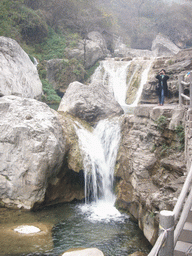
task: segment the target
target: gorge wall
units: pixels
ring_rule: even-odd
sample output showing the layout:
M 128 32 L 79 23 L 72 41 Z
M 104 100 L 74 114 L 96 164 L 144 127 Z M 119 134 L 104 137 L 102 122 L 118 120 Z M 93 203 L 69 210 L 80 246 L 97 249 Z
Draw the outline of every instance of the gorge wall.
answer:
M 122 140 L 120 146 L 115 173 L 117 180 L 117 206 L 129 212 L 138 222 L 139 226 L 152 245 L 156 240 L 158 233 L 158 215 L 160 210 L 172 210 L 176 202 L 182 186 L 186 171 L 186 166 L 185 155 L 183 149 L 184 145 L 179 136 L 178 129 L 184 126 L 185 120 L 185 111 L 175 105 L 171 106 L 161 107 L 150 105 L 144 105 L 136 107 L 134 115 L 124 115 L 122 118 Z

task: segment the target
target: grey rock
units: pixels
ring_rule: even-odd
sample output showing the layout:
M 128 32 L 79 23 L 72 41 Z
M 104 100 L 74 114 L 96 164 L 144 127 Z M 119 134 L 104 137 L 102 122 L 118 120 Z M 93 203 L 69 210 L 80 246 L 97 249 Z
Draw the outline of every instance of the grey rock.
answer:
M 33 207 L 35 203 L 42 203 L 44 199 L 45 193 L 49 180 L 54 178 L 60 170 L 66 149 L 66 143 L 61 125 L 58 120 L 57 115 L 45 104 L 36 100 L 12 96 L 5 96 L 0 98 L 0 174 L 0 199 L 6 206 L 30 209 Z
M 58 90 L 59 89 L 59 85 L 56 80 L 57 80 L 56 77 L 60 71 L 61 64 L 66 60 L 60 59 L 50 59 L 52 60 L 48 60 L 46 64 L 47 68 L 47 75 L 46 77 L 51 84 L 52 84 L 54 89 Z
M 131 57 L 129 58 L 138 57 L 145 57 L 149 58 L 150 57 L 154 57 L 154 52 L 153 52 L 149 50 L 134 49 L 132 48 L 127 47 L 125 44 L 121 43 L 120 43 L 118 44 L 117 44 L 115 49 L 114 51 L 114 55 L 117 57 Z
M 84 62 L 86 68 L 89 68 L 94 65 L 97 61 L 106 57 L 109 52 L 107 49 L 107 47 L 106 43 L 104 39 L 100 33 L 96 31 L 91 31 L 93 32 L 88 33 L 87 37 L 85 40 L 81 40 L 79 43 L 77 48 L 71 49 L 67 49 L 67 51 L 69 58 L 75 58 Z
M 176 124 L 184 124 L 185 110 L 171 105 L 163 106 L 141 105 L 136 107 L 135 111 L 133 116 L 127 115 L 122 115 L 122 137 L 117 160 L 115 174 L 120 181 L 117 187 L 117 205 L 128 211 L 138 222 L 139 226 L 150 243 L 154 244 L 158 235 L 158 212 L 162 210 L 172 210 L 180 193 L 184 179 L 180 179 L 185 175 L 186 168 L 184 152 L 178 152 L 180 142 L 174 129 Z M 166 127 L 164 131 L 159 131 L 156 121 L 161 115 L 165 115 L 167 119 Z
M 1 36 L 0 39 L 0 82 L 1 80 L 0 89 L 0 96 L 9 95 L 15 95 L 23 97 L 40 99 L 42 92 L 42 84 L 39 78 L 37 69 L 30 59 L 26 53 L 19 45 L 15 40 Z
M 77 81 L 70 84 L 63 98 L 58 109 L 59 112 L 66 112 L 74 116 L 86 121 L 91 124 L 96 124 L 99 120 L 123 114 L 123 110 L 112 94 L 108 90 L 102 86 L 96 85 L 90 84 L 92 85 L 85 85 Z
M 160 35 L 157 35 L 155 39 L 152 43 L 152 48 L 151 48 L 153 52 L 154 52 L 156 56 L 171 56 L 178 53 L 180 50 L 172 41 L 167 38 L 159 34 Z

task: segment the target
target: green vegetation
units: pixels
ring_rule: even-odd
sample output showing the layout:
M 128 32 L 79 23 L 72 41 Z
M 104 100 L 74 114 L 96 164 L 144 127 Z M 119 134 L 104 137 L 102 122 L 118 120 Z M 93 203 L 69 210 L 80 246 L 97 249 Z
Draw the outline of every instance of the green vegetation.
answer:
M 105 36 L 108 48 L 113 52 L 113 35 L 123 38 L 124 43 L 130 47 L 137 48 L 151 49 L 151 43 L 155 36 L 159 33 L 166 35 L 174 42 L 179 40 L 184 32 L 183 27 L 191 31 L 192 17 L 191 7 L 184 5 L 177 5 L 173 3 L 169 9 L 163 0 L 137 0 L 133 1 L 115 0 L 106 0 L 102 1 L 98 0 L 38 0 L 0 0 L 0 36 L 10 37 L 16 40 L 28 54 L 33 62 L 33 56 L 37 59 L 41 67 L 39 70 L 45 69 L 45 60 L 56 59 L 54 58 L 65 59 L 70 59 L 67 49 L 76 47 L 81 39 L 87 39 L 87 34 L 92 31 L 98 28 Z M 72 81 L 74 75 L 77 80 L 84 81 L 89 78 L 98 64 L 85 72 L 84 64 L 78 61 L 75 64 L 69 61 L 68 64 L 73 66 L 67 68 L 67 77 L 69 77 L 69 70 L 72 70 Z M 68 81 L 68 78 L 64 79 L 64 71 L 57 79 Z M 134 82 L 133 86 L 137 87 L 138 81 Z M 43 84 L 46 84 L 44 80 Z
M 40 48 L 39 51 L 41 54 L 42 59 L 47 60 L 58 58 L 64 58 L 65 54 L 66 42 L 66 40 L 64 36 L 61 32 L 57 33 L 51 28 L 49 26 L 49 32 L 46 41 L 40 44 Z
M 61 99 L 57 94 L 50 83 L 49 84 L 48 80 L 44 79 L 41 79 L 41 80 L 43 87 L 44 94 L 42 98 L 42 102 L 43 101 L 50 104 L 53 103 L 58 103 L 62 100 Z
M 93 74 L 96 69 L 99 65 L 99 62 L 98 62 L 96 63 L 95 64 L 95 65 L 87 70 L 86 71 L 85 80 L 88 80 Z
M 184 150 L 185 142 L 185 131 L 183 125 L 178 125 L 175 129 L 177 135 L 180 145 L 178 149 L 180 150 L 178 151 L 182 151 Z
M 163 143 L 162 147 L 161 145 L 160 155 L 163 156 L 164 156 L 169 153 L 169 151 L 171 148 L 165 143 Z
M 157 129 L 161 132 L 163 132 L 165 129 L 167 125 L 167 117 L 166 117 L 162 115 L 163 116 L 160 116 L 156 122 L 157 126 Z
M 99 27 L 106 26 L 111 26 L 112 17 L 103 11 L 101 11 L 95 6 L 93 1 L 81 0 L 82 1 L 73 0 L 69 1 L 61 0 L 41 0 L 37 1 L 31 0 L 15 0 L 11 1 L 7 0 L 0 0 L 0 36 L 5 36 L 15 39 L 28 54 L 32 62 L 34 62 L 34 56 L 38 61 L 38 72 L 43 85 L 44 96 L 43 96 L 42 100 L 48 103 L 58 102 L 61 100 L 51 84 L 46 79 L 46 61 L 52 59 L 63 59 L 56 74 L 56 80 L 62 88 L 66 89 L 70 82 L 77 80 L 83 82 L 93 73 L 98 64 L 98 63 L 92 68 L 86 71 L 83 64 L 79 60 L 68 58 L 67 48 L 72 49 L 77 46 L 80 40 L 86 37 L 88 32 L 97 24 Z

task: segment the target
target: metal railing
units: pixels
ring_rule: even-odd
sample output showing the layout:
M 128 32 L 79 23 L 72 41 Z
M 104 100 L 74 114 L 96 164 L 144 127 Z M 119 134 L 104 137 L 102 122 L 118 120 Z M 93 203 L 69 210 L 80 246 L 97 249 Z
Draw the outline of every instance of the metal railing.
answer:
M 178 239 L 179 236 L 183 228 L 192 205 L 192 191 L 191 187 L 192 175 L 192 165 L 187 176 L 181 192 L 173 211 L 161 211 L 160 214 L 159 232 L 159 236 L 156 242 L 148 256 L 158 256 L 156 255 L 163 256 L 173 256 L 174 254 L 174 248 Z
M 178 78 L 179 86 L 179 104 L 180 106 L 184 105 L 184 100 L 185 100 L 190 104 L 188 104 L 191 109 L 192 107 L 192 73 L 189 78 L 189 82 L 184 81 L 184 75 L 180 75 Z M 190 95 L 190 96 L 185 95 L 184 92 L 184 86 L 187 87 L 189 87 Z

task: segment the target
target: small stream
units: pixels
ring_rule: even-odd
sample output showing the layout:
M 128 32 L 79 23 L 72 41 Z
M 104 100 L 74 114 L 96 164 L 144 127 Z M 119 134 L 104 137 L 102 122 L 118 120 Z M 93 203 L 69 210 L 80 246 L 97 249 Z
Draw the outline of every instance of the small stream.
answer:
M 27 212 L 20 210 L 9 210 L 4 208 L 0 208 L 0 221 L 1 225 L 0 240 L 0 256 L 10 255 L 13 256 L 58 256 L 67 250 L 73 248 L 79 248 L 96 247 L 101 250 L 102 250 L 105 256 L 126 256 L 137 251 L 148 253 L 151 247 L 136 224 L 130 220 L 129 216 L 123 214 L 117 215 L 113 218 L 102 218 L 98 219 L 98 211 L 91 211 L 87 211 L 85 203 L 72 203 L 70 204 L 63 204 L 46 208 L 36 212 Z M 11 241 L 12 237 L 6 236 L 6 232 L 2 232 L 2 230 L 15 225 L 25 224 L 26 223 L 40 223 L 51 227 L 50 234 L 42 246 L 37 246 L 31 237 L 29 238 L 30 242 L 30 245 L 24 244 L 22 249 L 18 245 L 18 244 Z M 103 208 L 101 204 L 101 212 Z M 92 206 L 94 210 L 94 203 Z

